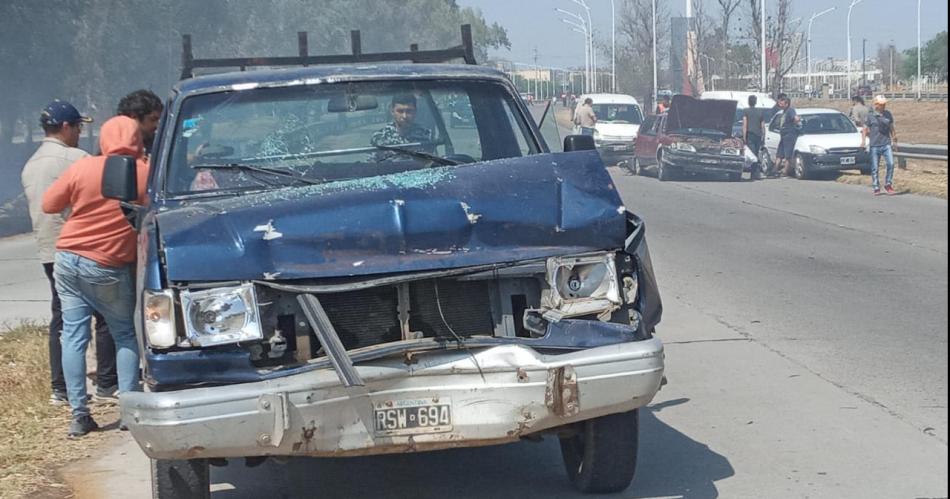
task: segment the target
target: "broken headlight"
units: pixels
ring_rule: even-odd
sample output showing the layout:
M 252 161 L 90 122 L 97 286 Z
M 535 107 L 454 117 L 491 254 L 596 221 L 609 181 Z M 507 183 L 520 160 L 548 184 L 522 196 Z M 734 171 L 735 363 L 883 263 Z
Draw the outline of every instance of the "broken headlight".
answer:
M 263 338 L 255 292 L 252 283 L 234 287 L 217 288 L 199 291 L 182 291 L 181 299 L 187 338 L 193 346 L 206 346 L 235 343 L 253 340 L 259 340 Z
M 742 155 L 743 151 L 739 148 L 735 147 L 724 147 L 721 151 L 721 155 L 734 156 L 738 156 Z
M 175 316 L 175 305 L 173 291 L 169 290 L 161 290 L 157 291 L 145 290 L 143 298 L 144 325 L 145 335 L 150 346 L 157 348 L 169 348 L 177 344 L 177 332 Z
M 547 279 L 550 289 L 542 301 L 543 308 L 549 309 L 544 314 L 546 319 L 555 321 L 562 318 L 596 314 L 603 319 L 620 306 L 621 301 L 614 253 L 607 253 L 598 255 L 549 258 L 546 263 Z

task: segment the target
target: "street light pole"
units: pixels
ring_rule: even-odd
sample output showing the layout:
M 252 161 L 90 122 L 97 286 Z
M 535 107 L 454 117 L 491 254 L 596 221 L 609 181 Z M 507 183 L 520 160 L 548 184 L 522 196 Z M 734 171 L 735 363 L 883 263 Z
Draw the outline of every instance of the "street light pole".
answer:
M 921 0 L 918 0 L 917 5 L 917 100 L 921 100 L 921 83 L 922 73 L 921 64 L 922 60 L 921 31 Z
M 593 80 L 592 67 L 593 65 L 589 55 L 591 46 L 590 39 L 590 30 L 588 30 L 583 17 L 578 14 L 561 9 L 556 8 L 553 10 L 577 20 L 576 22 L 565 19 L 561 19 L 562 22 L 583 30 L 584 34 L 584 57 L 588 59 L 585 68 L 585 76 L 586 80 L 585 85 L 589 93 Z
M 766 16 L 765 0 L 760 0 L 761 4 L 761 9 L 760 18 L 761 24 L 760 28 L 761 48 L 760 73 L 760 91 L 765 93 L 767 84 L 766 79 L 766 47 L 765 14 Z
M 849 7 L 847 18 L 847 87 L 848 85 L 847 94 L 848 99 L 850 102 L 852 90 L 852 61 L 851 38 L 851 21 L 852 11 L 855 6 L 863 0 L 852 0 L 852 1 Z
M 611 12 L 612 34 L 612 67 L 611 92 L 616 93 L 616 43 L 615 5 L 614 0 L 611 0 Z
M 568 25 L 572 26 L 573 30 L 584 35 L 585 70 L 585 93 L 590 93 L 590 88 L 592 81 L 590 56 L 589 52 L 590 46 L 588 42 L 588 32 L 584 24 L 575 22 L 567 19 L 562 18 L 561 21 Z M 555 9 L 561 12 L 572 16 L 575 14 L 559 9 Z
M 656 28 L 657 24 L 656 19 L 656 0 L 652 0 L 652 38 L 653 80 L 653 99 L 652 104 L 655 110 L 657 104 L 658 88 L 658 84 L 657 53 L 657 37 Z
M 819 17 L 835 10 L 837 7 L 832 7 L 823 11 L 815 13 L 811 16 L 808 24 L 806 53 L 807 59 L 806 63 L 807 69 L 808 86 L 812 87 L 812 77 L 811 54 L 812 56 L 811 45 L 812 40 L 811 35 L 813 22 Z
M 588 30 L 588 35 L 590 47 L 592 72 L 592 78 L 593 92 L 597 92 L 598 79 L 596 54 L 594 46 L 592 21 L 590 13 L 590 9 L 585 0 L 571 0 L 575 3 L 582 7 L 586 11 Z

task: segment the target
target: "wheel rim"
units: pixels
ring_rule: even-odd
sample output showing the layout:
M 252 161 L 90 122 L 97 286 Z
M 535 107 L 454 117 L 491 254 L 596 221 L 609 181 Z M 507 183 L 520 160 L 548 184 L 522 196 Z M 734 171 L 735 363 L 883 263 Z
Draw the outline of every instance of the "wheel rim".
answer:
M 804 164 L 801 156 L 796 156 L 796 166 L 795 168 L 796 172 L 796 176 L 800 179 L 804 179 Z

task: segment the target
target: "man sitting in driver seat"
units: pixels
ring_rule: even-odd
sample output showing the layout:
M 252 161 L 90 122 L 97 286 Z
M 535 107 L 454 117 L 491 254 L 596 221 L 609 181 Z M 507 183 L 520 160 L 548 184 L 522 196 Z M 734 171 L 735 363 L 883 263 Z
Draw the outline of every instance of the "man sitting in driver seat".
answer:
M 394 96 L 390 108 L 393 121 L 380 130 L 373 134 L 370 143 L 374 146 L 386 146 L 406 148 L 431 153 L 435 151 L 432 142 L 432 134 L 430 130 L 416 124 L 415 120 L 417 111 L 416 99 L 414 95 L 406 93 Z M 373 158 L 377 162 L 407 159 L 411 157 L 394 151 L 380 150 L 374 153 Z M 422 144 L 420 145 L 409 146 L 405 144 Z

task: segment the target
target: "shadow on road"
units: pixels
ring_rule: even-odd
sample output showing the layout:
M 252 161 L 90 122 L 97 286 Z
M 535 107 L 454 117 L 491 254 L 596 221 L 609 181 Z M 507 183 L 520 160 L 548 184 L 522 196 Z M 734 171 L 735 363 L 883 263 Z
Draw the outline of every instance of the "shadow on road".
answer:
M 271 499 L 305 497 L 361 499 L 412 497 L 418 499 L 451 497 L 455 499 L 516 497 L 528 499 L 573 498 L 590 498 L 573 490 L 564 472 L 557 440 L 551 436 L 540 443 L 523 442 L 504 446 L 388 456 L 328 459 L 295 458 L 282 465 L 269 461 L 256 468 L 246 468 L 240 459 L 225 468 L 212 468 L 213 499 L 264 497 Z M 597 497 L 620 498 L 676 497 L 703 499 L 719 497 L 715 482 L 734 475 L 734 471 L 727 458 L 664 423 L 657 416 L 661 411 L 686 403 L 689 399 L 677 399 L 641 411 L 641 442 L 637 475 L 631 488 L 620 494 Z

